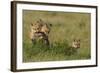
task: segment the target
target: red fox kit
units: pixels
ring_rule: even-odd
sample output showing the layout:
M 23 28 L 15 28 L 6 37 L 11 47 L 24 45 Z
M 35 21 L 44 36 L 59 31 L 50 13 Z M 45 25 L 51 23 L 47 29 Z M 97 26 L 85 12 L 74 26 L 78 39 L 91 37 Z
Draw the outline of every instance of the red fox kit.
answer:
M 30 30 L 31 28 L 30 37 L 33 43 L 36 39 L 43 39 L 48 46 L 49 44 L 48 35 L 50 31 L 50 28 L 51 24 L 48 24 L 43 21 L 40 19 L 37 21 L 35 21 L 37 22 L 33 24 L 32 22 L 31 26 Z
M 80 48 L 80 39 L 76 40 L 75 38 L 74 41 L 72 43 L 72 47 L 77 49 Z

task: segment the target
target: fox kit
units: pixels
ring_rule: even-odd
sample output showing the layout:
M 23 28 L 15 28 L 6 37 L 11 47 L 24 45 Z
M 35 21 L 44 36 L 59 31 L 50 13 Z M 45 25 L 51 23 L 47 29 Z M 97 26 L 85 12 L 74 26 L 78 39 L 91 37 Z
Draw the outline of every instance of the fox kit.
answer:
M 46 24 L 48 23 L 43 22 L 41 19 L 39 20 L 35 23 L 33 24 L 32 22 L 31 27 L 30 37 L 33 43 L 35 43 L 33 42 L 37 39 L 43 39 L 45 41 L 46 45 L 49 45 L 48 35 L 50 31 L 50 27 Z
M 48 36 L 48 35 L 50 31 L 50 27 L 46 24 L 42 26 L 41 31 L 42 32 Z M 51 27 L 51 24 L 50 25 Z
M 43 20 L 39 19 L 39 23 L 41 24 L 41 28 L 40 32 L 42 32 L 47 35 L 48 35 L 50 31 L 50 27 L 53 25 L 48 23 L 45 23 Z
M 72 43 L 72 48 L 76 48 L 76 49 L 80 48 L 80 39 L 78 40 L 74 39 L 74 41 Z
M 30 30 L 30 36 L 31 40 L 34 39 L 35 33 L 40 31 L 41 29 L 40 24 L 38 23 L 34 23 L 36 24 L 31 23 Z

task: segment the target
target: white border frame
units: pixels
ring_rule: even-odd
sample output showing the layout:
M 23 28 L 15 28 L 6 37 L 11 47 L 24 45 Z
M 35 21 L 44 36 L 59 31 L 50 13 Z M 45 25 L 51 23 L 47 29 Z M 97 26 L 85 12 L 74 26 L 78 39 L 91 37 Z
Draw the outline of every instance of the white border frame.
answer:
M 17 19 L 17 25 L 16 23 L 17 29 L 17 45 L 16 50 L 17 54 L 16 58 L 17 56 L 17 64 L 16 68 L 17 67 L 16 69 L 30 69 L 34 68 L 32 69 L 45 68 L 60 67 L 65 67 L 74 66 L 72 67 L 77 66 L 83 66 L 87 65 L 85 66 L 92 65 L 96 65 L 96 24 L 95 26 L 96 22 L 96 8 L 90 8 L 86 7 L 88 8 L 80 7 L 75 7 L 67 6 L 69 7 L 65 6 L 67 7 L 63 6 L 43 5 L 25 4 L 17 4 L 17 11 L 16 9 L 17 13 L 17 17 L 16 15 Z M 23 26 L 22 23 L 22 11 L 23 9 L 26 10 L 24 9 L 29 10 L 40 10 L 44 11 L 42 10 L 49 11 L 47 10 L 52 11 L 57 11 L 72 12 L 78 12 L 87 13 L 91 13 L 91 59 L 87 60 L 81 60 L 65 61 L 57 61 L 47 62 L 43 62 L 27 63 L 23 63 L 22 60 L 22 50 L 23 52 L 22 47 L 22 38 L 23 40 L 22 35 L 22 31 L 23 33 L 22 26 Z

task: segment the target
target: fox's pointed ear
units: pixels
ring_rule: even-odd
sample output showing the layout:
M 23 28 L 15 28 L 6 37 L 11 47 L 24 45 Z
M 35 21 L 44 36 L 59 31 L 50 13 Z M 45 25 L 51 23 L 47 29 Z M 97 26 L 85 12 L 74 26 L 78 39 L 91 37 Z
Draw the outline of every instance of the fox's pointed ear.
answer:
M 39 20 L 40 21 L 42 21 L 41 17 Z
M 31 23 L 31 26 L 33 26 L 33 23 Z
M 74 43 L 76 41 L 74 38 Z
M 52 24 L 49 25 L 52 26 Z

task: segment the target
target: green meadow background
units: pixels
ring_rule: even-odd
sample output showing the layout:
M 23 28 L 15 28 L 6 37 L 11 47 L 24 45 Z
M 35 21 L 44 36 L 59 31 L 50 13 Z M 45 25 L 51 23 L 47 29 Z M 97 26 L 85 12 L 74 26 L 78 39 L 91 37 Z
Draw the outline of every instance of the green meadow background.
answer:
M 49 61 L 55 61 L 72 60 L 90 59 L 91 57 L 91 49 L 90 44 L 91 40 L 90 35 L 91 30 L 90 26 L 91 18 L 89 13 L 83 13 L 67 12 L 62 12 L 46 11 L 38 11 L 32 10 L 23 10 L 23 62 L 32 62 Z M 33 23 L 39 19 L 41 18 L 44 22 L 52 24 L 51 30 L 49 34 L 50 48 L 47 48 L 46 46 L 39 42 L 36 45 L 32 44 L 32 43 L 29 37 L 30 29 L 30 24 Z M 75 50 L 73 51 L 69 49 L 71 49 L 70 47 L 72 43 L 73 39 L 80 39 L 80 47 L 76 53 L 75 54 Z

